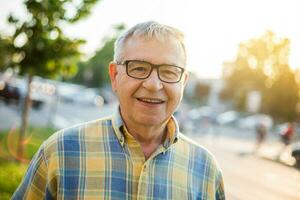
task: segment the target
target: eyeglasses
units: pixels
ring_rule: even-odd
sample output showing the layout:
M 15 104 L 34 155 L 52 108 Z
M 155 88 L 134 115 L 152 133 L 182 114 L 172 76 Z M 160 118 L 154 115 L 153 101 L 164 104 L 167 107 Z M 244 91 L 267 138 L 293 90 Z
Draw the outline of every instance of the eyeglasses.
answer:
M 127 75 L 133 78 L 138 79 L 147 79 L 151 74 L 154 68 L 158 69 L 157 70 L 158 77 L 162 82 L 171 83 L 176 83 L 180 81 L 183 73 L 185 71 L 184 68 L 173 65 L 164 64 L 160 65 L 156 65 L 145 61 L 133 60 L 127 60 L 123 62 L 117 62 L 118 65 L 125 65 L 126 67 L 126 71 Z

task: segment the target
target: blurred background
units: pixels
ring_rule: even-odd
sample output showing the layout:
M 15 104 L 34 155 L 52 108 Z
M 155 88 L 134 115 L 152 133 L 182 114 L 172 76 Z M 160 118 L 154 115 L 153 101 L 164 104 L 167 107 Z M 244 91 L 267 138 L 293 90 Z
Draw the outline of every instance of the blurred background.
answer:
M 0 5 L 0 199 L 9 199 L 21 180 L 32 157 L 44 140 L 59 129 L 111 114 L 118 105 L 117 100 L 110 87 L 108 73 L 108 65 L 113 57 L 113 45 L 116 38 L 123 30 L 139 22 L 150 20 L 154 20 L 177 27 L 185 32 L 187 45 L 188 59 L 187 67 L 190 73 L 190 79 L 181 105 L 175 113 L 182 132 L 200 143 L 214 153 L 224 173 L 226 194 L 230 200 L 300 200 L 300 98 L 300 27 L 298 21 L 300 17 L 300 4 L 297 0 L 259 1 L 216 0 L 206 1 L 168 0 L 109 0 L 1 0 Z

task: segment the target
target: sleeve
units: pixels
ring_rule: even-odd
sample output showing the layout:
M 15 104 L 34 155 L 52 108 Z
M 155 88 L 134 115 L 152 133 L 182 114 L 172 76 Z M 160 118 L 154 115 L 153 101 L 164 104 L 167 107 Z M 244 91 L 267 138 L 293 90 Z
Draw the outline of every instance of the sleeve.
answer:
M 227 199 L 225 197 L 224 184 L 223 177 L 221 171 L 219 171 L 217 178 L 216 184 L 216 188 L 215 199 L 218 200 L 223 200 Z
M 27 200 L 54 199 L 54 195 L 52 194 L 51 194 L 47 179 L 48 175 L 47 163 L 44 157 L 44 150 L 43 145 L 42 145 L 31 161 L 31 162 L 23 179 L 19 186 L 12 196 L 12 200 L 18 200 L 25 199 Z

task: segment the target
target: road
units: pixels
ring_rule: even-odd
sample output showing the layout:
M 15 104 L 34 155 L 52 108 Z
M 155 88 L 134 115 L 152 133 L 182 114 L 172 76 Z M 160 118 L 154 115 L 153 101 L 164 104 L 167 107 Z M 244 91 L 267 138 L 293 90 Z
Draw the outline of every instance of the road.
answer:
M 108 104 L 101 107 L 90 105 L 83 105 L 72 103 L 61 102 L 55 103 L 49 102 L 44 104 L 41 109 L 30 109 L 29 121 L 29 125 L 41 127 L 48 126 L 52 126 L 56 129 L 60 129 L 68 127 L 76 124 L 95 119 L 112 114 L 113 110 L 117 106 L 116 103 Z M 21 122 L 21 105 L 7 105 L 0 101 L 0 130 L 7 130 L 13 127 L 19 127 Z
M 225 188 L 227 196 L 229 200 L 300 200 L 300 171 L 292 167 L 258 156 L 251 154 L 253 144 L 251 140 L 245 140 L 229 138 L 225 136 L 219 136 L 218 138 L 212 137 L 202 137 L 196 135 L 197 141 L 210 150 L 215 156 L 219 164 L 223 171 L 224 175 Z
M 117 105 L 116 103 L 108 104 L 104 106 L 100 107 L 89 105 L 79 105 L 77 104 L 63 103 L 62 102 L 57 105 L 56 113 L 52 116 L 51 120 L 53 125 L 58 129 L 64 128 L 80 123 L 92 120 L 113 114 Z

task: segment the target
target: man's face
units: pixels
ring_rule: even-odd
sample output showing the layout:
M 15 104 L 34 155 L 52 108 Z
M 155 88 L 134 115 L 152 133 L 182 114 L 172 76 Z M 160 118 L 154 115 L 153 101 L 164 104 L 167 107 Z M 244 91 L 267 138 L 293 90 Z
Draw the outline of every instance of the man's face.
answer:
M 184 73 L 180 82 L 176 83 L 167 83 L 160 81 L 155 68 L 153 70 L 150 76 L 146 79 L 141 80 L 130 77 L 126 74 L 126 67 L 123 65 L 118 65 L 114 63 L 110 63 L 110 76 L 113 90 L 115 91 L 119 99 L 121 114 L 125 122 L 125 123 L 133 125 L 152 126 L 160 125 L 168 120 L 175 110 L 180 102 L 183 95 L 183 90 L 188 78 L 188 74 Z M 175 39 L 168 39 L 163 43 L 154 39 L 149 40 L 139 37 L 134 37 L 128 39 L 123 50 L 122 61 L 131 60 L 137 60 L 146 61 L 155 64 L 169 64 L 184 67 L 184 55 L 182 50 L 178 43 Z

